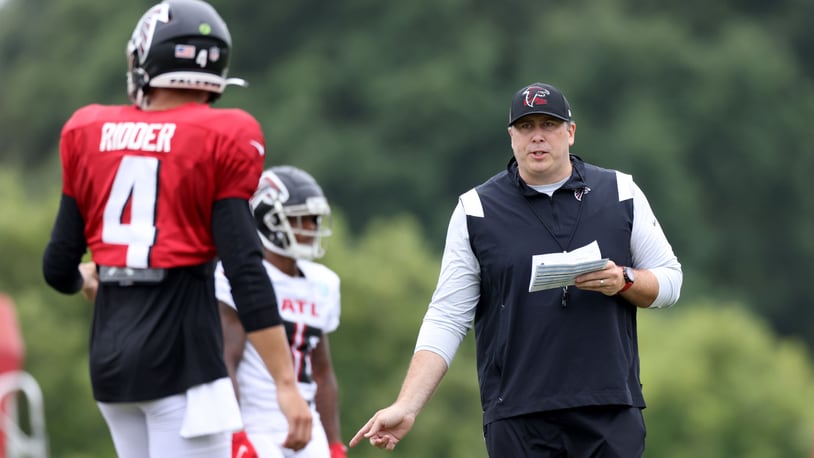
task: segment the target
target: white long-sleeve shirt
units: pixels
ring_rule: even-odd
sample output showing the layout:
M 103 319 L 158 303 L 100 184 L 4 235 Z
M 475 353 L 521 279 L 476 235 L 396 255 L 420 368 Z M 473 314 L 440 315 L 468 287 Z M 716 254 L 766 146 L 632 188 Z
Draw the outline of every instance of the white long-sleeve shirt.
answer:
M 427 350 L 437 354 L 450 364 L 461 342 L 472 325 L 480 295 L 480 267 L 477 259 L 471 249 L 467 227 L 467 207 L 464 196 L 471 195 L 472 191 L 460 197 L 450 219 L 438 282 L 418 335 L 415 351 Z M 658 295 L 649 308 L 669 307 L 678 301 L 683 278 L 681 266 L 652 210 L 646 197 L 629 175 L 618 174 L 621 180 L 620 187 L 625 186 L 632 195 L 634 206 L 634 214 L 631 240 L 632 268 L 646 269 L 653 273 L 658 280 L 659 288 Z M 553 185 L 534 187 L 538 191 L 551 194 L 567 180 Z

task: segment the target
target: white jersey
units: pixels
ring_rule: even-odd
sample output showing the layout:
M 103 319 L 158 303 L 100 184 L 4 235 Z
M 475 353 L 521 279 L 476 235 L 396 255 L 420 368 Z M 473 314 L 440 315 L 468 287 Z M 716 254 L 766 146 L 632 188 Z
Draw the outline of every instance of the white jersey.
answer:
M 264 265 L 275 289 L 279 311 L 286 328 L 292 353 L 295 372 L 301 394 L 308 403 L 313 405 L 318 384 L 313 380 L 311 354 L 323 335 L 335 331 L 339 325 L 340 311 L 340 281 L 338 275 L 324 265 L 299 259 L 296 264 L 304 276 L 292 277 L 282 272 L 264 259 Z M 270 414 L 281 413 L 277 401 L 276 386 L 256 349 L 247 340 L 242 360 L 237 369 L 237 380 L 241 397 L 240 408 L 247 431 L 253 425 L 267 424 Z M 229 282 L 224 273 L 222 265 L 218 263 L 215 273 L 215 287 L 217 299 L 235 309 Z

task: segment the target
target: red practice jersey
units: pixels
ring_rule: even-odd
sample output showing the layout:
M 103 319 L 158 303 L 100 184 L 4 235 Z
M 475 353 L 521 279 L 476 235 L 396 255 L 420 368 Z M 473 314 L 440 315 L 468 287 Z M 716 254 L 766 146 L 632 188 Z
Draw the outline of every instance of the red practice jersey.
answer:
M 215 201 L 227 198 L 249 199 L 255 191 L 264 165 L 265 141 L 259 124 L 254 117 L 241 109 L 217 109 L 204 104 L 190 103 L 171 110 L 144 111 L 134 106 L 89 105 L 76 111 L 63 128 L 60 145 L 63 174 L 63 193 L 75 199 L 85 222 L 85 235 L 94 260 L 98 265 L 141 268 L 166 268 L 196 265 L 212 260 L 216 255 L 211 228 L 212 205 Z

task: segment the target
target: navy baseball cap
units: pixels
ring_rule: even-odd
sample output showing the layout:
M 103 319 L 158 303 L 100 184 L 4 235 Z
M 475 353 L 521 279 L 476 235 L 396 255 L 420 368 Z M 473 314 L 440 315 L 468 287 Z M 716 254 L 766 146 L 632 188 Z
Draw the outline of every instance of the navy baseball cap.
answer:
M 531 114 L 543 114 L 567 121 L 571 121 L 571 112 L 569 103 L 561 91 L 551 85 L 537 82 L 522 88 L 516 92 L 512 100 L 509 113 L 509 127 L 522 117 Z

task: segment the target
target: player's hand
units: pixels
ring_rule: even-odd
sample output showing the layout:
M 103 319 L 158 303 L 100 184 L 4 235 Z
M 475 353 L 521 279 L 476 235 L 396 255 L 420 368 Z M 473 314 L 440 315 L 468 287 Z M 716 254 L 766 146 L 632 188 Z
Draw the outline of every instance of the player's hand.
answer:
M 81 291 L 82 295 L 90 302 L 94 304 L 99 284 L 98 275 L 95 262 L 84 262 L 79 264 L 78 268 L 83 279 L 83 285 Z
M 244 431 L 234 432 L 232 438 L 232 458 L 258 458 L 258 455 L 247 435 Z
M 414 424 L 415 418 L 415 414 L 408 411 L 395 404 L 387 408 L 378 411 L 356 434 L 351 440 L 349 444 L 352 448 L 364 438 L 369 439 L 370 444 L 375 447 L 389 450 L 393 450 L 399 441 L 407 434 Z
M 334 442 L 329 445 L 330 454 L 330 458 L 347 458 L 347 447 L 343 443 L 339 442 Z
M 288 434 L 285 441 L 282 445 L 283 447 L 295 450 L 299 450 L 305 447 L 311 439 L 312 423 L 313 420 L 311 411 L 308 405 L 299 392 L 295 384 L 291 387 L 277 387 L 277 393 L 278 401 L 282 411 L 286 417 L 288 422 Z
M 587 273 L 580 275 L 575 278 L 575 286 L 580 289 L 599 292 L 607 296 L 612 296 L 616 295 L 625 283 L 622 272 L 622 269 L 611 260 L 608 260 L 603 269 Z

